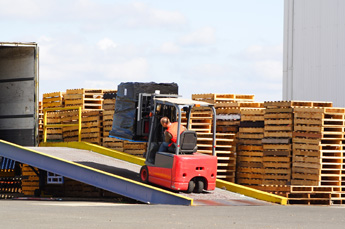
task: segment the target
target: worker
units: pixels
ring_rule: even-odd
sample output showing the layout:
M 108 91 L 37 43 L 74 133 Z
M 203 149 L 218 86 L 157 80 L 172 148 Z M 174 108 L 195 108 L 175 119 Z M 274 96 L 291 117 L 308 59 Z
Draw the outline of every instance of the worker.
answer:
M 168 152 L 169 147 L 173 145 L 173 143 L 176 143 L 177 141 L 177 136 L 178 122 L 175 122 L 171 123 L 168 117 L 162 117 L 160 121 L 161 125 L 165 128 L 167 128 L 165 132 L 164 133 L 165 141 L 160 145 L 159 152 Z M 187 129 L 182 125 L 180 127 L 180 134 Z

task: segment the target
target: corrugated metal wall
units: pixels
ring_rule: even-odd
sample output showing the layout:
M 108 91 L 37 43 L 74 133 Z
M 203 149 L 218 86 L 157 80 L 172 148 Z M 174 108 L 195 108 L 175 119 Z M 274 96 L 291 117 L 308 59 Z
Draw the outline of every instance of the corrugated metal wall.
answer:
M 345 0 L 285 0 L 284 40 L 284 59 L 283 100 L 290 100 L 332 101 L 335 106 L 345 107 L 345 92 L 344 88 L 345 82 L 345 13 Z

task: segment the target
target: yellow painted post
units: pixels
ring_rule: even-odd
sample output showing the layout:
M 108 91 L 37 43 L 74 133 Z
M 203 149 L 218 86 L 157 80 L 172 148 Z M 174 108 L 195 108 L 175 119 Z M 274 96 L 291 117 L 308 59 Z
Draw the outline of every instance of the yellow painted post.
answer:
M 82 114 L 81 110 L 82 110 L 80 106 L 78 110 L 79 112 L 79 116 L 78 125 L 79 123 L 78 128 L 78 142 L 81 142 L 81 136 L 82 122 Z
M 43 131 L 43 142 L 46 142 L 47 138 L 47 112 L 48 111 L 44 110 L 44 116 Z

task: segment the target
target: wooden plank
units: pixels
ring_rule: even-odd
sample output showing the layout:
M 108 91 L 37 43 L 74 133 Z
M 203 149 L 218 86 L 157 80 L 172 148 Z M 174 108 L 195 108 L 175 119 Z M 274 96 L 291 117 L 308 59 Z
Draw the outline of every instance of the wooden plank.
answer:
M 265 116 L 266 118 L 266 114 L 273 113 L 293 113 L 294 109 L 292 108 L 268 108 L 270 109 L 266 109 L 265 112 Z
M 313 138 L 320 138 L 322 137 L 321 133 L 316 133 L 300 132 L 293 132 L 293 138 L 298 137 Z
M 262 141 L 263 144 L 290 144 L 291 142 L 291 138 L 263 138 Z
M 263 156 L 287 156 L 285 157 L 291 156 L 291 151 L 281 150 L 271 150 L 267 151 L 263 151 Z
M 304 144 L 319 145 L 321 144 L 321 139 L 306 138 L 302 138 L 294 137 L 296 138 L 292 138 L 292 142 L 295 143 L 300 144 Z
M 265 119 L 265 126 L 274 125 L 292 125 L 293 123 L 293 119 Z
M 293 148 L 291 147 L 292 145 L 292 144 L 263 144 L 263 149 L 266 150 L 284 150 L 289 151 Z
M 264 128 L 256 128 L 244 127 L 240 127 L 239 130 L 239 132 L 244 133 L 260 133 L 260 134 L 264 132 Z
M 300 144 L 294 143 L 292 147 L 292 148 L 294 151 L 297 150 L 312 150 L 317 151 L 321 150 L 321 146 L 319 145 L 314 145 L 304 144 Z
M 281 163 L 290 163 L 291 161 L 290 157 L 274 157 L 264 156 L 262 160 L 264 164 L 266 162 Z
M 294 127 L 290 125 L 285 126 L 281 125 L 265 125 L 264 130 L 265 131 L 293 131 L 294 129 Z
M 291 119 L 293 118 L 293 114 L 291 113 L 265 113 L 264 118 L 267 119 Z
M 275 132 L 270 132 L 266 131 L 268 132 L 264 132 L 264 137 L 266 138 L 270 138 L 274 137 L 279 138 L 292 138 L 292 132 L 277 132 L 279 131 Z
M 300 131 L 313 132 L 319 133 L 321 132 L 323 128 L 320 126 L 315 126 L 299 125 L 295 125 L 293 129 L 296 131 Z

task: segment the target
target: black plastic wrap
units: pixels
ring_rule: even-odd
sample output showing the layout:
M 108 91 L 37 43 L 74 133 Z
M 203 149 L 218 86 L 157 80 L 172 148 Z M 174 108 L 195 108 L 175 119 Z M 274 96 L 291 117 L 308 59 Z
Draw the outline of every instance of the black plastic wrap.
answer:
M 138 99 L 140 93 L 145 93 L 152 94 L 159 90 L 161 94 L 178 94 L 178 85 L 175 83 L 156 83 L 152 82 L 148 83 L 129 82 L 125 83 L 121 83 L 118 87 L 116 98 L 115 109 L 112 130 L 110 131 L 110 135 L 119 138 L 130 140 L 141 140 L 141 136 L 136 135 L 136 122 Z

